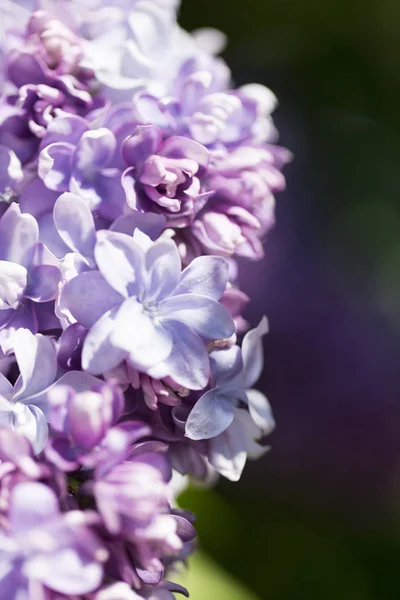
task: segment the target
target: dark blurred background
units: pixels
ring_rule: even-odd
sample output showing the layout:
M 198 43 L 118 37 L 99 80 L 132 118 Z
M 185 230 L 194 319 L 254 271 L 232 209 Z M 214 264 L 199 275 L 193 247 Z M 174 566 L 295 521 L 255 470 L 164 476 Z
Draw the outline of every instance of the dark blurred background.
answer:
M 227 33 L 230 43 L 225 55 L 238 85 L 254 81 L 270 86 L 280 100 L 274 117 L 281 134 L 280 143 L 293 151 L 296 160 L 286 169 L 287 191 L 277 197 L 277 226 L 267 240 L 265 261 L 243 270 L 242 287 L 254 299 L 247 316 L 255 326 L 262 314 L 267 313 L 272 331 L 265 342 L 265 373 L 258 387 L 268 395 L 279 427 L 271 437 L 272 451 L 258 463 L 249 463 L 239 485 L 221 481 L 215 491 L 187 491 L 181 503 L 197 512 L 202 550 L 263 600 L 388 600 L 400 598 L 400 103 L 400 1 L 388 0 L 183 0 L 180 22 L 188 29 L 211 25 Z M 194 599 L 225 600 L 222 594 L 208 591 Z

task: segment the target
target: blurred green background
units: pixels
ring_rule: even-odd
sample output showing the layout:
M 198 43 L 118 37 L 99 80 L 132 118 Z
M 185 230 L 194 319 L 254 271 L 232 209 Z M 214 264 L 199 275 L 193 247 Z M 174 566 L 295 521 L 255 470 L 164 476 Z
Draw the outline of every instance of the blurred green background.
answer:
M 225 55 L 238 85 L 257 80 L 274 90 L 281 103 L 275 117 L 281 135 L 280 142 L 295 153 L 295 162 L 287 168 L 288 190 L 277 198 L 277 226 L 266 243 L 266 261 L 243 271 L 243 287 L 254 299 L 247 316 L 254 325 L 264 311 L 271 321 L 271 333 L 265 343 L 266 370 L 259 387 L 268 393 L 279 427 L 271 437 L 272 451 L 256 464 L 249 464 L 239 485 L 221 481 L 215 490 L 188 490 L 180 503 L 197 513 L 201 549 L 185 576 L 194 600 L 348 600 L 388 600 L 400 598 L 400 242 L 400 1 L 388 0 L 183 0 L 180 22 L 188 29 L 211 25 L 224 31 L 231 41 Z

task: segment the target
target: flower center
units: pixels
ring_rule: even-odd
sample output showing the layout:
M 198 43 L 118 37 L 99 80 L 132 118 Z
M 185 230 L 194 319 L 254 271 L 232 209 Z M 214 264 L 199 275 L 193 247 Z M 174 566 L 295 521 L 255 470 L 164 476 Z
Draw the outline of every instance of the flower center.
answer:
M 154 320 L 158 315 L 158 307 L 156 303 L 154 302 L 149 301 L 145 301 L 143 302 L 142 303 L 142 312 Z

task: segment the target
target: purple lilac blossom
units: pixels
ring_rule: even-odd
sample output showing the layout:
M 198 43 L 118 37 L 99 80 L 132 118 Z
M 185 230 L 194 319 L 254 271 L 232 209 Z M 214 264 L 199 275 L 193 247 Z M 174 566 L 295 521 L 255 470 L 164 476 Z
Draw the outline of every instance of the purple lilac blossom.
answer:
M 30 214 L 22 214 L 17 204 L 12 203 L 0 219 L 0 347 L 5 351 L 12 349 L 12 337 L 19 328 L 26 328 L 35 333 L 40 329 L 46 329 L 48 325 L 46 322 L 39 324 L 40 313 L 36 307 L 38 303 L 47 303 L 55 299 L 60 279 L 60 272 L 54 258 L 39 241 L 39 230 L 36 220 Z
M 220 434 L 227 429 L 234 419 L 235 413 L 234 408 L 241 402 L 247 404 L 251 416 L 255 424 L 266 434 L 273 430 L 274 424 L 269 403 L 263 394 L 252 388 L 261 375 L 263 364 L 262 337 L 268 332 L 268 325 L 265 316 L 256 328 L 248 332 L 243 339 L 242 349 L 236 346 L 212 352 L 210 356 L 212 375 L 212 388 L 203 395 L 196 403 L 187 420 L 185 433 L 190 439 L 197 440 L 216 438 Z
M 121 171 L 113 163 L 117 149 L 117 140 L 112 131 L 106 128 L 89 129 L 89 125 L 84 119 L 77 116 L 60 116 L 53 120 L 47 129 L 47 133 L 42 141 L 38 167 L 38 173 L 47 188 L 60 193 L 70 191 L 84 198 L 91 210 L 98 210 L 107 218 L 113 220 L 121 214 L 124 201 L 124 195 L 121 183 Z
M 204 205 L 212 193 L 203 189 L 202 179 L 207 171 L 209 160 L 209 153 L 204 146 L 188 138 L 176 136 L 170 137 L 164 142 L 161 130 L 151 125 L 138 127 L 132 136 L 125 140 L 122 149 L 124 160 L 129 167 L 122 176 L 122 182 L 126 195 L 128 204 L 131 208 L 144 212 L 158 212 L 165 215 L 168 225 L 172 227 L 182 227 L 190 225 L 193 221 L 196 214 Z
M 45 588 L 68 595 L 85 594 L 97 588 L 102 581 L 103 569 L 102 564 L 107 558 L 107 551 L 90 528 L 92 516 L 81 511 L 71 511 L 66 514 L 60 512 L 56 495 L 46 485 L 36 482 L 28 482 L 17 485 L 12 492 L 8 517 L 9 529 L 0 531 L 0 575 L 1 585 L 0 598 L 7 600 L 17 600 L 24 597 L 29 598 L 40 597 Z
M 103 231 L 98 233 L 95 249 L 95 257 L 99 271 L 92 271 L 80 274 L 65 285 L 62 292 L 62 300 L 76 320 L 90 330 L 83 344 L 82 360 L 83 368 L 92 374 L 99 375 L 126 360 L 137 369 L 157 378 L 171 376 L 177 383 L 192 389 L 201 389 L 207 384 L 209 373 L 209 360 L 205 342 L 230 337 L 234 332 L 234 323 L 226 310 L 218 301 L 227 286 L 228 266 L 223 259 L 215 257 L 200 257 L 181 273 L 181 263 L 178 251 L 172 240 L 161 238 L 155 242 L 140 232 L 131 237 L 124 234 Z
M 0 425 L 8 425 L 18 432 L 22 432 L 30 441 L 36 453 L 40 453 L 45 446 L 48 438 L 48 429 L 46 420 L 47 408 L 47 394 L 54 384 L 68 383 L 76 389 L 88 388 L 94 383 L 95 379 L 89 375 L 78 371 L 72 371 L 59 378 L 57 376 L 57 365 L 55 348 L 49 339 L 40 334 L 34 335 L 27 329 L 18 329 L 14 336 L 13 346 L 16 360 L 20 374 L 13 387 L 4 375 L 0 375 Z
M 177 23 L 178 0 L 62 0 L 2 1 L 0 9 L 0 600 L 170 600 L 188 591 L 168 579 L 177 564 L 185 561 L 194 548 L 193 516 L 176 507 L 176 497 L 191 475 L 210 484 L 219 475 L 238 481 L 248 458 L 258 458 L 268 450 L 263 438 L 275 427 L 270 407 L 263 393 L 253 389 L 263 365 L 262 339 L 268 329 L 265 318 L 251 331 L 242 314 L 250 299 L 239 288 L 236 255 L 258 261 L 263 255 L 262 240 L 274 223 L 275 194 L 286 186 L 281 170 L 291 154 L 278 146 L 272 115 L 277 100 L 268 88 L 254 84 L 232 90 L 230 69 L 217 55 L 227 42 L 220 31 L 205 29 L 188 34 Z

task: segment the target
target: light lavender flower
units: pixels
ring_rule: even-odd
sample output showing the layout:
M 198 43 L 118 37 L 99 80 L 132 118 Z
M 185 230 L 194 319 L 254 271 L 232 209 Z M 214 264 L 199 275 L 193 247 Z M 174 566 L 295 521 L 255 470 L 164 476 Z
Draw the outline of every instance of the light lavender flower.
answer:
M 209 153 L 205 147 L 194 141 L 184 137 L 174 136 L 163 141 L 161 129 L 150 125 L 138 127 L 133 135 L 125 140 L 122 149 L 124 160 L 129 167 L 122 176 L 122 183 L 126 193 L 128 205 L 132 208 L 144 212 L 157 212 L 165 215 L 168 224 L 172 227 L 183 227 L 191 224 L 196 214 L 204 205 L 210 195 L 210 191 L 205 191 L 201 181 L 206 173 L 209 160 Z
M 88 124 L 84 119 L 77 116 L 62 116 L 53 120 L 47 129 L 47 133 L 42 142 L 42 149 L 39 156 L 38 173 L 47 188 L 60 193 L 70 191 L 84 198 L 91 210 L 98 210 L 106 217 L 112 220 L 121 215 L 123 205 L 125 201 L 124 194 L 121 184 L 121 171 L 113 165 L 117 147 L 116 138 L 112 131 L 106 128 L 90 129 Z
M 99 271 L 83 273 L 67 283 L 62 292 L 62 300 L 76 320 L 90 330 L 84 342 L 82 358 L 83 368 L 93 374 L 101 374 L 127 360 L 137 369 L 157 378 L 171 376 L 177 383 L 192 389 L 201 389 L 207 384 L 209 373 L 209 362 L 205 341 L 229 337 L 234 333 L 234 324 L 226 310 L 217 300 L 221 297 L 226 287 L 228 275 L 228 265 L 223 259 L 216 257 L 200 257 L 182 272 L 178 250 L 171 240 L 161 238 L 154 243 L 146 236 L 137 230 L 133 238 L 124 234 L 100 231 L 95 249 L 95 257 Z
M 55 348 L 49 339 L 39 334 L 33 335 L 28 329 L 18 329 L 14 336 L 14 352 L 20 374 L 13 387 L 4 375 L 0 374 L 0 425 L 8 426 L 26 436 L 32 444 L 34 450 L 37 454 L 41 452 L 45 446 L 48 438 L 48 428 L 46 419 L 47 409 L 47 394 L 57 381 L 57 365 Z M 58 379 L 59 384 L 70 385 L 77 389 L 87 389 L 97 381 L 86 373 L 71 371 Z
M 202 396 L 196 403 L 187 420 L 185 432 L 190 439 L 198 440 L 215 438 L 229 427 L 235 416 L 234 406 L 238 407 L 240 402 L 247 404 L 253 421 L 265 435 L 273 429 L 274 423 L 269 403 L 263 394 L 252 388 L 260 376 L 263 364 L 262 336 L 268 332 L 268 325 L 265 316 L 257 327 L 246 334 L 243 340 L 242 349 L 236 346 L 212 352 L 210 356 L 211 363 L 213 387 Z
M 60 278 L 60 272 L 53 257 L 39 242 L 39 232 L 36 220 L 30 215 L 21 213 L 17 204 L 11 204 L 0 220 L 0 347 L 5 351 L 12 349 L 12 337 L 19 328 L 26 328 L 35 333 L 39 330 L 37 303 L 46 303 L 54 299 L 56 295 Z M 42 329 L 53 326 L 54 316 L 49 323 L 43 322 Z
M 46 588 L 62 594 L 73 595 L 84 594 L 96 589 L 100 585 L 103 574 L 102 564 L 107 558 L 107 551 L 90 528 L 93 516 L 89 513 L 79 511 L 61 514 L 56 496 L 52 490 L 42 483 L 28 482 L 17 485 L 12 493 L 7 526 L 0 529 L 0 599 L 5 600 L 17 600 L 21 598 L 41 598 Z

